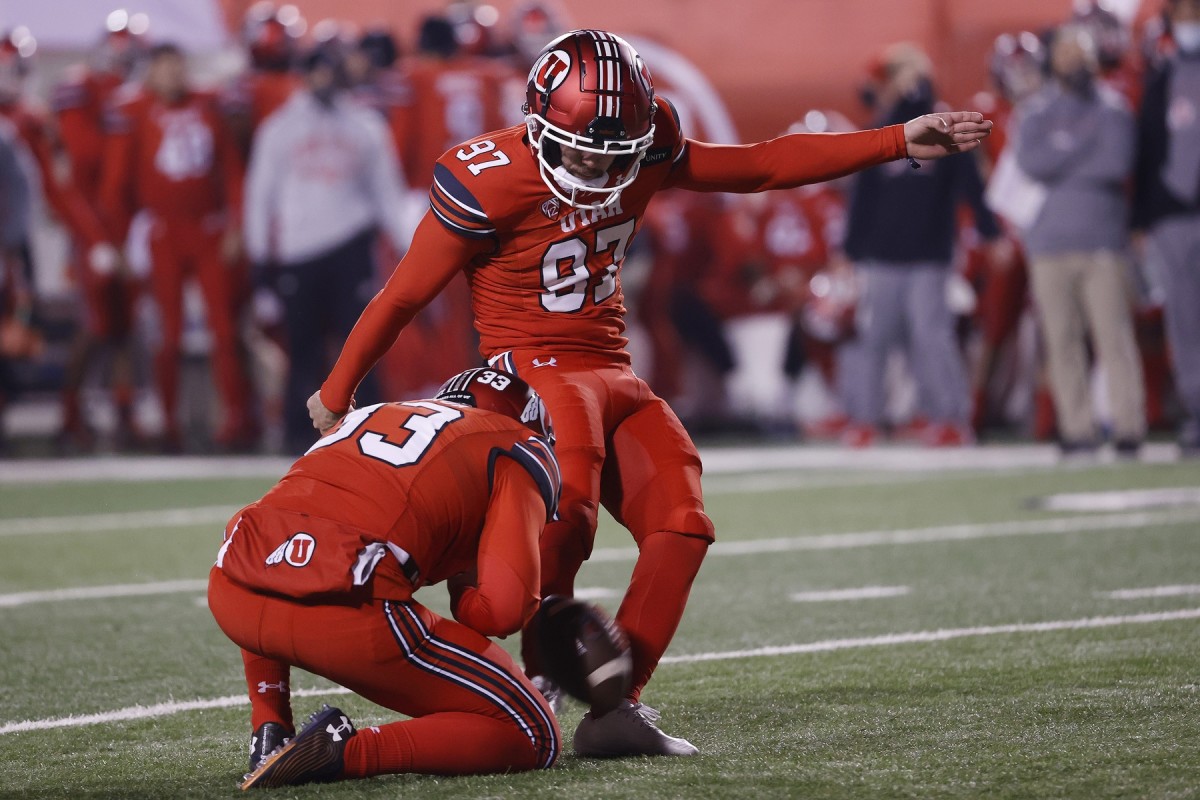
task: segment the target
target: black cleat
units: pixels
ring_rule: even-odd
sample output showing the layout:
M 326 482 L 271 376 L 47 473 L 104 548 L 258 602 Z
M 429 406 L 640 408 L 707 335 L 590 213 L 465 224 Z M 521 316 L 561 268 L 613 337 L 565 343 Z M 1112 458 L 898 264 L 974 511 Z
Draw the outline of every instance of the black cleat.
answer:
M 293 734 L 280 723 L 274 722 L 266 722 L 253 732 L 250 742 L 250 751 L 249 755 L 250 771 L 253 772 L 265 758 L 287 743 Z
M 268 754 L 246 778 L 240 786 L 243 791 L 252 788 L 270 788 L 316 782 L 327 782 L 337 780 L 343 771 L 343 753 L 348 739 L 356 734 L 356 730 L 347 716 L 339 709 L 325 705 L 323 709 L 312 715 L 308 723 L 282 747 Z

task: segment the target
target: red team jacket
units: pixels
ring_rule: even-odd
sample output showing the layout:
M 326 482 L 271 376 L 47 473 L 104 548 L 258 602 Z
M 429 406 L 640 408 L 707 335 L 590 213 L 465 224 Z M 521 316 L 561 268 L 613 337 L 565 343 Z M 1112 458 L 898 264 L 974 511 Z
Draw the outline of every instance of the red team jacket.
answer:
M 350 413 L 334 431 L 318 441 L 262 499 L 242 510 L 231 522 L 216 563 L 231 580 L 249 588 L 294 598 L 344 602 L 367 597 L 407 601 L 415 589 L 477 568 L 477 586 L 451 592 L 455 618 L 484 635 L 503 635 L 515 631 L 532 613 L 540 597 L 538 541 L 544 523 L 555 513 L 560 484 L 557 462 L 549 445 L 520 423 L 504 415 L 441 401 L 422 400 L 369 406 Z
M 436 163 L 430 196 L 432 212 L 421 222 L 408 253 L 382 291 L 368 304 L 321 391 L 322 403 L 333 412 L 345 411 L 358 381 L 394 342 L 401 329 L 459 271 L 465 269 L 472 291 L 473 311 L 484 357 L 520 347 L 596 353 L 628 362 L 619 268 L 652 196 L 661 189 L 675 187 L 700 191 L 754 192 L 828 180 L 871 165 L 903 157 L 906 151 L 902 126 L 845 134 L 797 134 L 742 147 L 705 144 L 684 138 L 671 105 L 659 97 L 655 139 L 645 155 L 637 179 L 610 208 L 594 211 L 569 208 L 554 198 L 541 178 L 522 125 L 487 134 L 445 153 Z

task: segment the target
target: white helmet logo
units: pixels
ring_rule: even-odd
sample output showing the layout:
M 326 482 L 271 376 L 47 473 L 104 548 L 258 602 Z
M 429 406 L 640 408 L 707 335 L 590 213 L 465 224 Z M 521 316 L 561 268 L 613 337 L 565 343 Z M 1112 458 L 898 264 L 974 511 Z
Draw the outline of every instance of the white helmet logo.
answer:
M 534 65 L 530 74 L 530 79 L 537 91 L 543 93 L 552 92 L 564 82 L 570 69 L 571 63 L 570 55 L 565 50 L 557 49 L 542 56 Z

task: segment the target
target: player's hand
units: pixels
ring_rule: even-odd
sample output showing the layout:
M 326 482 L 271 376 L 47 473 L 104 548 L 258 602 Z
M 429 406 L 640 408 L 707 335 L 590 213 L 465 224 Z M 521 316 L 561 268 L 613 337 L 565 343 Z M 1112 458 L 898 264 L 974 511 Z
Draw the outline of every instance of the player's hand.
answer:
M 904 132 L 908 156 L 916 159 L 931 160 L 975 149 L 991 132 L 993 123 L 978 112 L 942 112 L 920 116 L 904 124 Z
M 123 261 L 120 251 L 113 244 L 106 242 L 100 242 L 95 244 L 89 249 L 87 257 L 88 265 L 92 272 L 99 276 L 107 276 L 119 272 Z
M 307 407 L 314 427 L 323 435 L 335 426 L 345 415 L 331 411 L 322 403 L 319 389 L 307 400 Z

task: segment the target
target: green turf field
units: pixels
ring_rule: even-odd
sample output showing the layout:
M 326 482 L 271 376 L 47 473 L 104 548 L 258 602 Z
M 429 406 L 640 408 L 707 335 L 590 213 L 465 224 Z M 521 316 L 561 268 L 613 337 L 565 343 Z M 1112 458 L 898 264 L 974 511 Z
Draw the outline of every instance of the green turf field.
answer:
M 961 468 L 918 473 L 847 468 L 709 475 L 705 487 L 719 536 L 694 590 L 687 617 L 644 699 L 663 713 L 662 727 L 701 747 L 695 760 L 582 761 L 567 752 L 550 772 L 460 779 L 405 776 L 273 792 L 274 797 L 416 798 L 685 798 L 1200 797 L 1200 469 L 1193 463 L 1061 468 Z M 245 768 L 248 721 L 237 651 L 218 631 L 203 602 L 203 581 L 215 555 L 224 516 L 268 488 L 270 478 L 0 483 L 0 798 L 134 798 L 233 797 Z M 614 611 L 633 564 L 628 536 L 605 520 L 593 562 L 586 564 L 578 585 Z M 1037 511 L 1036 500 L 1052 495 L 1160 488 L 1191 490 L 1168 506 L 1062 512 Z M 326 701 L 341 705 L 360 725 L 390 720 L 389 713 L 300 672 L 292 686 L 319 692 L 293 700 L 299 718 Z M 445 590 L 433 586 L 418 597 L 443 612 Z M 573 707 L 562 720 L 567 742 L 583 709 Z

